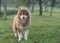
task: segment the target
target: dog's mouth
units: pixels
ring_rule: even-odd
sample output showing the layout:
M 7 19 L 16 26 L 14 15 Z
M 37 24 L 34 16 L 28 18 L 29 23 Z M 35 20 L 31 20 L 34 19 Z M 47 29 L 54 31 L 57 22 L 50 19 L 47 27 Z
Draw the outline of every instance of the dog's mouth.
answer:
M 26 15 L 22 15 L 20 16 L 21 20 L 26 20 L 27 18 L 27 16 Z
M 26 23 L 26 20 L 22 20 L 22 23 Z
M 27 18 L 23 16 L 21 19 L 22 23 L 26 23 L 27 19 Z

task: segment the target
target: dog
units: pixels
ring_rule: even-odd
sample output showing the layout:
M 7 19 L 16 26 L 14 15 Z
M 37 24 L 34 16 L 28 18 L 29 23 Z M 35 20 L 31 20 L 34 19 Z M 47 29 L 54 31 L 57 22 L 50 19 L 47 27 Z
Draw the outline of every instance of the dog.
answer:
M 15 35 L 16 38 L 18 35 L 18 41 L 21 41 L 23 36 L 22 34 L 23 32 L 25 40 L 28 40 L 28 36 L 31 24 L 31 15 L 29 9 L 25 7 L 20 7 L 18 10 L 17 14 L 14 18 L 13 25 L 13 31 Z

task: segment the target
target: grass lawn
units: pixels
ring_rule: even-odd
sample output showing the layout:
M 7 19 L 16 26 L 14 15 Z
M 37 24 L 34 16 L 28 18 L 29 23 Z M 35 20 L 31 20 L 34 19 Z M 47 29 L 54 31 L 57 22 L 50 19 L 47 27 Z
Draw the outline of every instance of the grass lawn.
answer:
M 31 22 L 32 20 L 31 27 L 29 34 L 29 39 L 27 41 L 23 39 L 21 42 L 22 43 L 60 43 L 60 13 L 53 13 L 53 16 L 51 17 L 50 18 L 49 13 L 45 12 L 47 13 L 43 13 L 43 16 L 39 16 L 38 13 L 39 12 L 36 12 L 32 14 L 31 17 L 32 18 Z M 15 15 L 11 15 L 7 17 L 9 19 L 7 20 L 3 20 L 2 16 L 1 18 L 0 16 L 0 43 L 21 43 L 17 41 L 17 38 L 15 38 L 12 30 L 12 25 L 13 19 Z

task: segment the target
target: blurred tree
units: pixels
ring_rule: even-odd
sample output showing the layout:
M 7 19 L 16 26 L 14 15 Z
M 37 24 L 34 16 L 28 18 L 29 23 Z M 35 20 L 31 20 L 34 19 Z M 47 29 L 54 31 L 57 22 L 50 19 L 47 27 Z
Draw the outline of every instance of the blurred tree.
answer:
M 0 1 L 0 8 L 1 6 L 1 0 Z
M 60 0 L 55 0 L 57 1 L 56 4 L 60 4 Z
M 1 0 L 0 1 L 0 14 L 1 12 Z
M 44 0 L 45 9 L 45 13 L 47 10 L 47 5 L 49 0 Z
M 3 5 L 4 9 L 4 13 L 3 11 L 4 17 L 4 19 L 7 20 L 7 16 L 6 12 L 7 8 L 7 0 L 4 1 L 4 7 Z
M 30 6 L 31 0 L 11 0 L 11 2 L 16 4 L 16 8 L 20 6 L 25 6 L 29 8 L 30 8 Z
M 34 10 L 34 0 L 31 0 L 32 9 L 31 11 L 33 14 Z
M 52 12 L 56 3 L 57 0 L 51 0 L 51 9 L 50 16 L 52 16 Z
M 20 0 L 15 0 L 16 6 L 17 9 L 19 6 Z
M 26 7 L 30 8 L 31 0 L 26 0 Z
M 39 6 L 40 10 L 39 10 L 41 17 L 43 12 L 42 0 L 37 1 L 39 2 Z
M 20 5 L 22 0 L 8 0 L 11 2 L 9 3 L 14 3 L 17 9 Z

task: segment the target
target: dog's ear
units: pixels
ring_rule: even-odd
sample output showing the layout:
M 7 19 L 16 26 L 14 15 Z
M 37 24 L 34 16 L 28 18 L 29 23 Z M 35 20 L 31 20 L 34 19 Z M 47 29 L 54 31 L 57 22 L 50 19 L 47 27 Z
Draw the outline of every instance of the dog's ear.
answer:
M 20 13 L 21 7 L 20 7 L 17 12 L 17 15 L 21 14 Z
M 17 13 L 18 19 L 20 19 L 20 13 L 19 12 Z
M 19 10 L 24 9 L 24 7 L 19 7 Z

